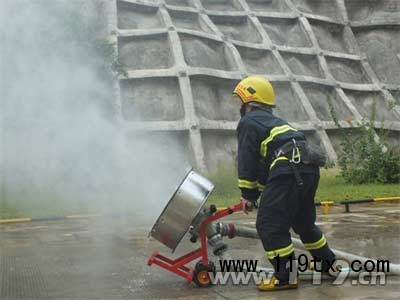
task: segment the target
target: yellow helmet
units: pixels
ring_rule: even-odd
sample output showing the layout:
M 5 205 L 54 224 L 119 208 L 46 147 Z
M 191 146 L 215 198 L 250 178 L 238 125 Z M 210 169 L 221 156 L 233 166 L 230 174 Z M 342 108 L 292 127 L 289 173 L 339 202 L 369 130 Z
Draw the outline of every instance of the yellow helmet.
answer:
M 238 83 L 233 92 L 235 94 L 239 96 L 243 103 L 257 102 L 271 106 L 275 106 L 275 95 L 274 90 L 270 82 L 265 78 L 261 76 L 252 75 L 247 77 Z

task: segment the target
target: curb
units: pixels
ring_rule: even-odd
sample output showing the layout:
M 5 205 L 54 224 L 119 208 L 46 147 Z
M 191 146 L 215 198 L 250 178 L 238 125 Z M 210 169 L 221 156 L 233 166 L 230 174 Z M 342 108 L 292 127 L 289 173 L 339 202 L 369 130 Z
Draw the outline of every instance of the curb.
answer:
M 329 206 L 338 204 L 345 205 L 345 211 L 346 213 L 350 213 L 350 204 L 359 204 L 364 203 L 392 201 L 398 201 L 400 200 L 400 196 L 398 197 L 390 197 L 372 198 L 364 199 L 352 200 L 348 199 L 341 201 L 336 202 L 332 201 L 326 201 L 316 202 L 315 205 L 318 206 L 322 206 L 323 212 L 323 214 L 329 214 Z
M 400 197 L 384 197 L 380 198 L 374 198 L 355 200 L 349 200 L 347 199 L 338 203 L 345 205 L 345 211 L 346 213 L 350 213 L 350 204 L 356 204 L 365 203 L 378 202 L 392 201 L 396 201 L 400 200 Z
M 44 221 L 54 221 L 58 220 L 77 219 L 82 219 L 89 218 L 100 217 L 103 215 L 99 214 L 84 214 L 80 215 L 76 215 L 62 216 L 42 217 L 33 218 L 25 217 L 18 218 L 0 219 L 0 224 L 21 223 L 27 222 Z

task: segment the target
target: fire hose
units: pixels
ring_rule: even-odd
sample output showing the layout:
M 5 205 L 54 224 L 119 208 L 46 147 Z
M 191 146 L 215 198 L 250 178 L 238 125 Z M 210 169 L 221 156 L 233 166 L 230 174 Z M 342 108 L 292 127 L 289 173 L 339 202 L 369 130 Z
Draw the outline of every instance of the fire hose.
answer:
M 218 232 L 223 236 L 228 236 L 229 238 L 238 237 L 243 237 L 248 238 L 259 239 L 259 236 L 257 232 L 256 228 L 253 228 L 245 226 L 240 226 L 232 224 L 227 224 L 219 223 L 214 225 Z M 366 263 L 368 261 L 376 261 L 370 258 L 353 254 L 339 250 L 335 249 L 331 249 L 334 253 L 337 259 L 342 259 L 350 263 L 351 262 L 357 260 L 362 264 Z M 389 263 L 389 270 L 388 274 L 400 276 L 400 264 Z M 295 248 L 302 250 L 306 250 L 301 240 L 296 238 L 292 238 L 292 242 Z

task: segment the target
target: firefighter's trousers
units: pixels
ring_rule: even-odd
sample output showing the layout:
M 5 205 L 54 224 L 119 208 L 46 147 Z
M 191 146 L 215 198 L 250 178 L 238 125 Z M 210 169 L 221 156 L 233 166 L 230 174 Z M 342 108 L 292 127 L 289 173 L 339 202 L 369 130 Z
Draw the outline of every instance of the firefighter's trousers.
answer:
M 294 250 L 289 230 L 292 228 L 300 237 L 305 247 L 310 251 L 312 255 L 322 262 L 322 268 L 325 272 L 329 266 L 335 259 L 333 252 L 331 251 L 323 234 L 319 228 L 315 225 L 316 217 L 316 213 L 314 199 L 319 180 L 319 175 L 315 174 L 301 174 L 303 184 L 299 185 L 295 178 L 294 174 L 284 174 L 268 180 L 261 198 L 256 224 L 258 233 L 261 239 L 268 258 L 274 267 L 275 271 L 275 276 L 282 281 L 288 280 L 289 276 L 288 260 L 294 259 Z

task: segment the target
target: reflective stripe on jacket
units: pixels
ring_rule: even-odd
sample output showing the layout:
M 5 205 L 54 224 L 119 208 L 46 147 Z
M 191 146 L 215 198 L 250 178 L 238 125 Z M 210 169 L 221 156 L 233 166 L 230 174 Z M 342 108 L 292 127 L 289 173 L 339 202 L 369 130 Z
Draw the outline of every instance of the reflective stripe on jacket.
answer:
M 267 180 L 279 175 L 293 173 L 289 165 L 288 160 L 283 159 L 275 160 L 275 151 L 287 142 L 293 139 L 298 140 L 306 140 L 304 134 L 293 127 L 282 119 L 265 110 L 256 109 L 246 113 L 246 114 L 240 121 L 237 128 L 238 150 L 238 165 L 239 187 L 242 191 L 242 196 L 249 200 L 256 200 Z M 300 171 L 310 172 L 312 173 L 319 172 L 319 169 L 312 166 L 306 166 L 301 164 Z

